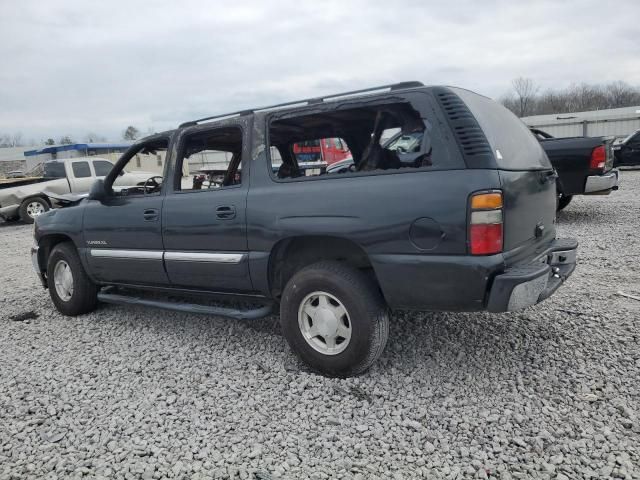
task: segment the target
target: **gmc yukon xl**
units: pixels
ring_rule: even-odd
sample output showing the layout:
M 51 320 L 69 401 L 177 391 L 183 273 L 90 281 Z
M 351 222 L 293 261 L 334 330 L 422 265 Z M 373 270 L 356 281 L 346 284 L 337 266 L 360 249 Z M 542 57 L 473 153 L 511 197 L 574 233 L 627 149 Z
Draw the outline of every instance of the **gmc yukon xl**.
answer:
M 364 372 L 383 351 L 389 331 L 389 312 L 396 309 L 444 311 L 513 311 L 531 306 L 551 296 L 575 269 L 577 241 L 555 238 L 556 176 L 539 142 L 513 114 L 490 99 L 456 87 L 426 87 L 416 81 L 205 118 L 183 124 L 179 128 L 141 140 L 127 151 L 104 180 L 97 180 L 87 198 L 37 217 L 32 264 L 59 311 L 70 316 L 92 311 L 98 301 L 150 306 L 248 319 L 266 316 L 278 305 L 283 333 L 292 349 L 311 367 L 327 375 L 346 376 Z M 353 166 L 333 173 L 322 167 L 301 168 L 293 144 L 336 137 L 347 146 L 353 157 Z M 163 173 L 132 189 L 113 189 L 115 178 L 139 153 L 165 152 Z M 408 160 L 382 145 L 397 133 L 421 136 L 419 151 Z M 222 306 L 211 299 L 241 300 L 252 308 Z

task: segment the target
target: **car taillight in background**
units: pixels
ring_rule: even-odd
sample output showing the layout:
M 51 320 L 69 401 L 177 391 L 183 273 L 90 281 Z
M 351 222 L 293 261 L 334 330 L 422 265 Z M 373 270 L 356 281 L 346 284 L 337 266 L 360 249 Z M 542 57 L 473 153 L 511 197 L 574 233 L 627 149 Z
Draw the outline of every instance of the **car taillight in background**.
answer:
M 604 170 L 607 158 L 606 153 L 606 149 L 604 145 L 596 147 L 592 150 L 590 162 L 590 168 L 596 170 Z
M 470 200 L 469 233 L 469 247 L 471 255 L 488 255 L 502 252 L 503 244 L 503 204 L 502 193 L 498 191 L 492 191 L 490 192 L 479 192 L 472 195 Z

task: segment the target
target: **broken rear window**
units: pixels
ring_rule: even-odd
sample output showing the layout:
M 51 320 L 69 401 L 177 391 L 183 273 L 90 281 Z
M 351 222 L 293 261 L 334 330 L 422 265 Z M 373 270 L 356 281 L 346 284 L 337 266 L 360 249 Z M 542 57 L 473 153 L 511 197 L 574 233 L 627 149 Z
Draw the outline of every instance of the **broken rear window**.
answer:
M 384 103 L 348 109 L 332 110 L 309 114 L 284 114 L 271 121 L 269 127 L 270 153 L 274 177 L 284 180 L 308 177 L 330 177 L 343 174 L 393 173 L 431 167 L 433 163 L 431 144 L 424 120 L 408 101 L 395 103 Z

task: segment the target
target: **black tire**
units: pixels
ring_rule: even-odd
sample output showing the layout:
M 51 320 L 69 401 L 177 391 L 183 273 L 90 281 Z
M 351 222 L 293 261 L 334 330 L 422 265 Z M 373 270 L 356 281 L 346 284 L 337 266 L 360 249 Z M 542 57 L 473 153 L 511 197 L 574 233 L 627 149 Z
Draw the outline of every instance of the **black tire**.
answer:
M 567 207 L 571 201 L 573 197 L 572 195 L 566 195 L 558 194 L 557 209 L 557 211 L 560 211 Z
M 19 215 L 21 220 L 25 223 L 34 223 L 35 217 L 30 212 L 30 206 L 34 204 L 40 205 L 40 206 L 46 213 L 50 208 L 48 203 L 43 197 L 33 197 L 24 200 L 20 206 L 19 211 Z
M 82 264 L 76 249 L 71 242 L 66 242 L 56 245 L 49 256 L 47 264 L 47 275 L 48 287 L 52 301 L 60 313 L 70 316 L 75 316 L 93 311 L 96 308 L 98 287 L 93 283 L 87 275 Z M 55 285 L 54 272 L 57 265 L 61 261 L 66 262 L 71 272 L 72 276 L 73 291 L 69 299 L 66 300 L 60 297 Z
M 331 261 L 322 261 L 306 267 L 297 272 L 288 282 L 282 295 L 280 307 L 282 331 L 290 346 L 302 361 L 318 372 L 331 376 L 345 377 L 360 374 L 369 368 L 380 356 L 387 342 L 389 331 L 389 310 L 375 282 L 360 271 L 339 262 Z M 298 313 L 303 301 L 311 294 L 318 291 L 325 292 L 339 300 L 347 310 L 351 331 L 351 337 L 344 350 L 336 354 L 323 354 L 312 347 L 304 337 L 298 322 Z

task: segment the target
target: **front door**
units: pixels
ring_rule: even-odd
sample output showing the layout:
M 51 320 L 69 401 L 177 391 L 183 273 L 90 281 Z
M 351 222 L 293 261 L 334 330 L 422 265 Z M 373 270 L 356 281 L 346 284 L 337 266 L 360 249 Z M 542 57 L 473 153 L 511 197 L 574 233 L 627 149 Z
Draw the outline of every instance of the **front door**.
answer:
M 165 252 L 165 267 L 171 284 L 176 287 L 223 292 L 249 292 L 251 288 L 248 265 L 246 221 L 246 201 L 248 186 L 247 169 L 242 166 L 247 143 L 245 130 L 239 126 L 232 125 L 227 127 L 207 128 L 197 127 L 184 134 L 180 142 L 172 188 L 167 193 L 163 207 L 162 229 Z
M 164 160 L 169 141 L 168 137 L 158 136 L 153 139 L 134 147 L 125 153 L 105 180 L 105 186 L 109 194 L 102 200 L 89 200 L 84 213 L 84 231 L 87 263 L 93 276 L 99 281 L 139 285 L 165 285 L 169 283 L 163 264 L 162 213 L 164 194 L 163 190 Z M 137 177 L 148 179 L 135 182 L 131 185 L 112 186 L 119 173 L 124 170 L 137 173 Z

